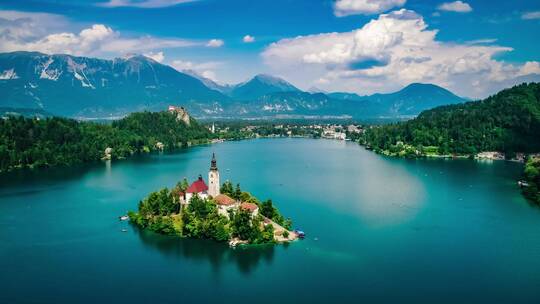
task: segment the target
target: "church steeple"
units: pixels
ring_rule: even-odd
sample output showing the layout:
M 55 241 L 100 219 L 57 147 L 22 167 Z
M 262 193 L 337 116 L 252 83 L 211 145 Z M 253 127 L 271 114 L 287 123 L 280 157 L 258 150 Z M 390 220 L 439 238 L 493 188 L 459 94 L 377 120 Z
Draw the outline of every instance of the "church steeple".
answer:
M 217 162 L 215 157 L 215 153 L 213 153 L 212 157 L 210 170 L 218 170 L 217 166 Z
M 208 193 L 213 197 L 215 197 L 220 194 L 220 183 L 219 172 L 217 166 L 217 162 L 215 157 L 215 153 L 213 153 L 211 163 L 211 165 L 208 176 L 209 178 L 209 188 Z

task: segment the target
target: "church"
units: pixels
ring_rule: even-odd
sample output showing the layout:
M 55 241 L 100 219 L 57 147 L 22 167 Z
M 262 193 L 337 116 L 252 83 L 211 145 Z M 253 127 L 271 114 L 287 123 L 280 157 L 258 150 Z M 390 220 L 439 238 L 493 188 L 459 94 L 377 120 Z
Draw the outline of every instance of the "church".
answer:
M 198 179 L 189 186 L 185 193 L 182 194 L 180 200 L 182 204 L 188 204 L 192 197 L 196 194 L 201 198 L 205 199 L 211 197 L 216 198 L 220 193 L 220 180 L 219 171 L 217 167 L 217 161 L 213 152 L 210 169 L 208 175 L 208 180 L 209 184 L 207 185 L 201 175 L 199 175 Z
M 231 210 L 242 209 L 250 212 L 252 216 L 256 216 L 258 213 L 258 207 L 255 203 L 242 202 L 220 193 L 220 177 L 216 159 L 214 153 L 213 153 L 210 167 L 208 175 L 208 186 L 205 182 L 201 175 L 199 175 L 198 179 L 191 184 L 184 193 L 180 193 L 180 203 L 183 205 L 188 205 L 192 197 L 195 195 L 203 199 L 213 198 L 218 208 L 218 213 L 229 218 L 229 211 Z

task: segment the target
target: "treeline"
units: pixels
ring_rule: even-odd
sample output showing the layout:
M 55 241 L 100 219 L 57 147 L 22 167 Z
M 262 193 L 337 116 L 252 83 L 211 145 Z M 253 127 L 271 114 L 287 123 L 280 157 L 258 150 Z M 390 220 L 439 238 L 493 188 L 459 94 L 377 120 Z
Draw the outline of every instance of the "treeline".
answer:
M 378 152 L 385 152 L 389 154 L 414 155 L 425 155 L 430 153 L 442 155 L 454 154 L 463 155 L 473 155 L 482 151 L 501 151 L 511 156 L 514 152 L 540 152 L 540 83 L 531 83 L 516 86 L 502 91 L 495 95 L 480 101 L 439 107 L 423 112 L 415 119 L 405 122 L 378 127 L 373 127 L 367 130 L 360 141 Z
M 176 119 L 176 115 L 166 112 L 143 112 L 132 114 L 111 124 L 102 124 L 90 122 L 82 122 L 71 119 L 56 117 L 42 119 L 18 117 L 9 117 L 5 119 L 0 119 L 0 172 L 18 168 L 31 168 L 73 164 L 98 160 L 104 157 L 106 148 L 111 148 L 110 157 L 114 159 L 123 158 L 134 154 L 148 152 L 158 149 L 158 142 L 164 143 L 163 149 L 172 149 L 208 141 L 212 136 L 208 130 L 192 119 L 189 126 L 183 122 Z
M 263 137 L 287 137 L 291 136 L 296 137 L 301 137 L 320 138 L 322 133 L 321 129 L 315 129 L 311 128 L 307 121 L 300 121 L 292 123 L 283 123 L 267 121 L 247 121 L 243 122 L 230 122 L 224 123 L 222 122 L 215 125 L 219 128 L 225 131 L 220 134 L 220 138 L 227 140 L 238 140 L 257 137 L 257 135 Z
M 264 217 L 271 219 L 288 229 L 292 226 L 291 219 L 286 220 L 273 205 L 271 200 L 261 202 L 249 193 L 241 190 L 239 184 L 234 188 L 230 182 L 225 182 L 221 188 L 227 192 L 223 192 L 238 201 L 256 204 L 261 213 L 254 217 L 249 211 L 241 209 L 230 210 L 228 216 L 219 213 L 215 202 L 212 198 L 203 199 L 196 195 L 192 197 L 188 205 L 182 207 L 179 202 L 179 195 L 187 189 L 187 181 L 183 180 L 170 190 L 166 188 L 151 193 L 139 203 L 137 212 L 129 212 L 128 214 L 132 223 L 144 229 L 148 229 L 155 232 L 168 235 L 175 235 L 183 237 L 213 239 L 217 241 L 227 241 L 234 237 L 247 241 L 252 244 L 275 243 L 273 225 L 264 224 Z
M 540 206 L 540 158 L 530 158 L 525 165 L 524 174 L 525 179 L 529 186 L 523 187 L 523 193 L 535 203 Z

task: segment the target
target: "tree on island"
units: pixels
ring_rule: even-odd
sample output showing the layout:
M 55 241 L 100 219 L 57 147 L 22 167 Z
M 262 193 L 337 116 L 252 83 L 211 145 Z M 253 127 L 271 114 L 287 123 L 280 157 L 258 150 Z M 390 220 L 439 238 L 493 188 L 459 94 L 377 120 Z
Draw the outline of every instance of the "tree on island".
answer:
M 220 192 L 223 194 L 225 194 L 231 197 L 233 196 L 233 186 L 231 182 L 227 180 L 222 185 L 220 189 Z
M 277 211 L 273 206 L 272 200 L 267 200 L 263 202 L 262 201 L 261 210 L 260 209 L 261 213 L 262 214 L 268 218 L 272 219 L 274 218 Z
M 254 228 L 251 222 L 251 213 L 246 210 L 240 209 L 239 211 L 234 213 L 232 220 L 232 233 L 233 237 L 237 237 L 243 240 L 249 240 L 253 238 L 255 233 L 256 233 Z
M 181 192 L 185 192 L 188 188 L 189 187 L 189 183 L 186 177 L 184 177 L 181 181 L 177 183 L 176 188 L 178 188 Z
M 236 186 L 236 188 L 234 192 L 233 197 L 234 198 L 237 200 L 240 200 L 241 198 L 242 193 L 239 182 Z
M 291 229 L 292 225 L 292 221 L 290 219 L 286 219 L 281 215 L 279 211 L 273 204 L 271 199 L 270 199 L 261 203 L 261 207 L 260 211 L 262 215 L 272 220 L 287 229 Z

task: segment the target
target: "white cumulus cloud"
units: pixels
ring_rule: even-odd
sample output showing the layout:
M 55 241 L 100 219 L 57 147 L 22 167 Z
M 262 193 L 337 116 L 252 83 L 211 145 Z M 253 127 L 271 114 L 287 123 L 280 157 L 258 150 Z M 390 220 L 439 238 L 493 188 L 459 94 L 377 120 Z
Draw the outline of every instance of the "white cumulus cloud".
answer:
M 530 11 L 532 12 L 527 12 L 522 14 L 521 18 L 525 20 L 527 20 L 540 19 L 540 11 Z
M 113 8 L 118 7 L 127 7 L 150 8 L 159 8 L 172 6 L 184 3 L 193 2 L 199 0 L 110 0 L 106 2 L 101 2 L 96 4 L 97 6 Z
M 164 53 L 161 51 L 156 53 L 152 52 L 145 53 L 144 56 L 145 56 L 154 60 L 160 63 L 162 63 L 165 58 Z
M 455 1 L 453 2 L 447 2 L 442 4 L 438 6 L 438 9 L 444 11 L 448 11 L 462 13 L 467 13 L 472 11 L 472 7 L 467 3 L 460 1 Z
M 334 14 L 339 17 L 359 14 L 368 15 L 380 13 L 391 9 L 395 7 L 399 7 L 403 6 L 406 2 L 406 0 L 337 0 L 334 4 Z
M 518 73 L 519 76 L 525 76 L 533 74 L 540 74 L 540 63 L 535 61 L 528 61 L 530 62 L 526 62 L 520 69 Z
M 216 72 L 214 71 L 223 65 L 223 63 L 218 61 L 199 62 L 195 62 L 187 60 L 182 60 L 176 59 L 178 60 L 173 60 L 170 64 L 172 67 L 181 72 L 186 72 L 190 74 L 195 74 L 214 81 L 217 81 Z
M 21 51 L 37 51 L 50 54 L 57 53 L 90 56 L 114 56 L 129 53 L 139 53 L 153 51 L 157 49 L 177 48 L 195 46 L 204 46 L 205 42 L 176 38 L 160 38 L 147 35 L 137 36 L 125 36 L 105 24 L 96 24 L 86 27 L 82 27 L 72 23 L 66 18 L 60 15 L 40 13 L 31 13 L 15 11 L 0 11 L 0 52 Z M 76 32 L 66 30 L 78 27 L 83 28 Z
M 243 42 L 246 43 L 251 43 L 255 41 L 255 37 L 254 37 L 250 35 L 245 35 L 243 38 Z
M 208 47 L 220 47 L 224 45 L 224 41 L 220 39 L 210 39 L 206 45 Z
M 495 40 L 487 40 L 471 43 L 442 42 L 436 39 L 438 30 L 430 29 L 421 16 L 411 10 L 402 9 L 387 14 L 383 14 L 367 23 L 361 28 L 350 32 L 334 33 L 327 33 L 284 39 L 270 45 L 262 53 L 263 58 L 270 68 L 283 75 L 293 82 L 305 87 L 317 85 L 328 91 L 352 91 L 364 94 L 393 91 L 413 82 L 434 83 L 448 88 L 463 96 L 482 97 L 512 83 L 519 82 L 519 77 L 538 73 L 537 62 L 533 62 L 522 65 L 506 63 L 495 58 L 496 54 L 512 51 L 512 48 L 488 44 Z

